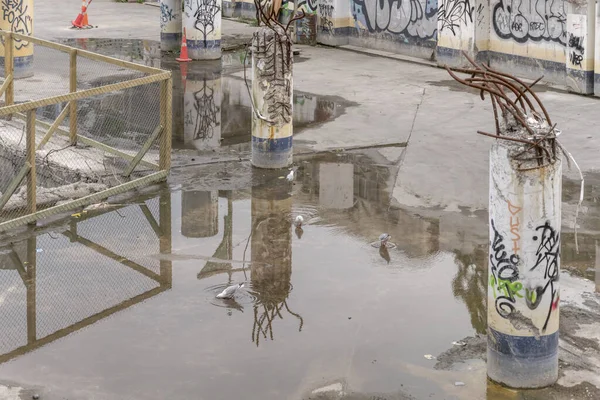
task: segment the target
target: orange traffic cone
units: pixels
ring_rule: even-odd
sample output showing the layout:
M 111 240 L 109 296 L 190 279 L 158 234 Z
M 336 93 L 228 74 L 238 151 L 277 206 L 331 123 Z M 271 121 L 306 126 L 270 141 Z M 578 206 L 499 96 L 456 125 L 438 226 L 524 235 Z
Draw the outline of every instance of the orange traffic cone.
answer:
M 93 1 L 91 0 L 86 4 L 85 0 L 82 0 L 82 7 L 80 12 L 74 21 L 72 21 L 72 25 L 77 28 L 83 28 L 87 26 L 87 9 L 91 3 Z
M 186 37 L 186 29 L 184 28 L 181 48 L 180 57 L 175 59 L 180 62 L 186 62 L 193 61 L 189 58 L 188 53 Z

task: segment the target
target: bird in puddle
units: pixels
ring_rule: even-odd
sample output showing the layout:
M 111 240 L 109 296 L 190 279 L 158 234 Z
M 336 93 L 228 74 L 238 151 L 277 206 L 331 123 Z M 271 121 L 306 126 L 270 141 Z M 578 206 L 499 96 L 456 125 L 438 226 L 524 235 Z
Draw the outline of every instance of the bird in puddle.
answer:
M 298 228 L 302 227 L 303 221 L 304 223 L 304 219 L 301 215 L 297 215 L 294 221 L 294 225 Z
M 295 171 L 293 168 L 286 177 L 286 179 L 288 182 L 292 182 L 294 179 L 295 175 Z
M 391 235 L 390 235 L 386 233 L 382 233 L 379 238 L 380 243 L 380 247 L 387 247 L 387 244 L 390 239 L 391 239 Z
M 223 299 L 232 299 L 237 291 L 239 289 L 243 287 L 244 287 L 244 283 L 242 283 L 238 284 L 232 285 L 226 288 L 220 293 L 216 296 L 216 298 Z

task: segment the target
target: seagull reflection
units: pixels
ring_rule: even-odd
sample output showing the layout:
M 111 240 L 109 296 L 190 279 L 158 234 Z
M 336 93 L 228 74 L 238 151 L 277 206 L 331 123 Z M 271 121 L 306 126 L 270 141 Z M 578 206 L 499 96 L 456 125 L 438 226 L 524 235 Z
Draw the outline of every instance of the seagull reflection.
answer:
M 387 261 L 388 265 L 389 264 L 391 259 L 389 253 L 387 246 L 380 246 L 379 249 L 379 253 L 382 258 Z
M 302 228 L 300 227 L 296 227 L 295 230 L 296 236 L 297 234 L 298 239 L 302 239 L 301 238 L 304 232 Z

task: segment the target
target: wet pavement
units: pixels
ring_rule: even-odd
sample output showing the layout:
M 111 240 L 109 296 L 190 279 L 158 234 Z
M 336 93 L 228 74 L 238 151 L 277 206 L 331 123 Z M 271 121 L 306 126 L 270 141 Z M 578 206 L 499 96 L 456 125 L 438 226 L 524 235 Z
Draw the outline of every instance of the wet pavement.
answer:
M 403 75 L 380 78 L 378 71 L 397 71 L 397 64 L 377 58 L 365 66 L 363 56 L 340 52 L 327 59 L 320 48 L 311 48 L 296 58 L 298 90 L 294 93 L 295 164 L 298 176 L 292 185 L 283 178 L 288 171 L 254 170 L 249 163 L 250 103 L 243 77 L 244 51 L 226 53 L 221 63 L 176 64 L 169 55 L 161 57 L 156 41 L 100 38 L 63 40 L 70 45 L 173 71 L 174 95 L 173 168 L 167 185 L 155 186 L 110 199 L 114 206 L 56 217 L 32 231 L 21 229 L 0 238 L 0 398 L 24 399 L 40 393 L 41 399 L 157 400 L 168 399 L 334 399 L 375 400 L 438 399 L 493 400 L 600 399 L 600 245 L 600 173 L 585 167 L 586 192 L 576 248 L 571 219 L 579 192 L 578 179 L 564 177 L 561 296 L 561 375 L 558 385 L 539 391 L 513 391 L 486 381 L 485 354 L 488 224 L 480 175 L 488 172 L 478 155 L 488 145 L 455 137 L 469 149 L 469 158 L 459 146 L 434 147 L 430 141 L 440 142 L 439 126 L 470 132 L 483 117 L 463 118 L 464 110 L 476 107 L 473 100 L 440 79 L 438 71 L 403 65 Z M 156 126 L 141 94 L 130 91 L 89 107 L 102 110 L 102 118 L 117 118 L 119 108 L 136 114 L 140 132 Z M 232 283 L 247 283 L 232 300 L 216 300 L 215 295 Z M 371 246 L 383 231 L 392 235 L 393 246 L 386 250 Z M 291 224 L 295 216 L 303 215 L 306 224 L 299 230 Z M 57 110 L 45 109 L 39 115 L 51 121 Z M 574 99 L 569 107 L 594 108 Z M 559 102 L 559 94 L 549 91 L 547 98 Z M 446 158 L 461 159 L 462 165 L 452 165 Z M 115 79 L 108 72 L 101 83 Z M 40 51 L 35 62 L 45 62 Z
M 192 173 L 205 177 L 220 171 L 229 174 L 229 179 L 194 179 L 188 174 L 175 170 L 167 187 L 157 186 L 136 197 L 111 200 L 118 205 L 49 222 L 37 235 L 25 231 L 2 238 L 0 249 L 0 315 L 1 322 L 0 373 L 3 383 L 25 388 L 23 393 L 40 393 L 43 399 L 221 399 L 229 398 L 270 399 L 592 399 L 600 396 L 597 388 L 587 383 L 568 388 L 558 385 L 549 390 L 516 392 L 486 382 L 482 339 L 467 339 L 468 346 L 457 342 L 486 332 L 487 215 L 467 212 L 445 213 L 439 218 L 425 217 L 390 205 L 390 182 L 397 172 L 392 151 L 399 155 L 403 149 L 381 149 L 296 156 L 297 178 L 293 185 L 282 179 L 286 172 L 254 170 L 245 162 L 195 167 Z M 591 332 L 598 315 L 567 306 L 571 295 L 595 296 L 592 282 L 600 275 L 597 226 L 594 234 L 588 227 L 578 238 L 580 252 L 576 255 L 573 235 L 563 235 L 563 269 L 585 275 L 591 282 L 563 272 L 563 341 L 592 353 L 600 351 L 600 345 Z M 247 282 L 232 300 L 219 300 L 214 296 L 229 284 Z M 392 234 L 393 248 L 382 250 L 371 245 L 383 231 Z M 563 380 L 586 370 L 563 360 Z M 291 224 L 297 214 L 306 220 L 300 231 Z M 577 186 L 565 180 L 566 198 Z M 587 331 L 588 339 L 576 336 Z

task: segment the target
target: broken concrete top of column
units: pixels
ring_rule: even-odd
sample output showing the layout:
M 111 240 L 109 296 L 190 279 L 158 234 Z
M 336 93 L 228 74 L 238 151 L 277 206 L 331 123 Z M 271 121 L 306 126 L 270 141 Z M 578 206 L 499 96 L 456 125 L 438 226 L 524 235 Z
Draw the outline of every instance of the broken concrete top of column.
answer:
M 552 123 L 548 112 L 532 88 L 542 77 L 536 80 L 530 85 L 519 79 L 509 74 L 497 71 L 486 65 L 477 63 L 464 52 L 463 54 L 474 68 L 451 68 L 446 65 L 446 70 L 456 81 L 470 87 L 480 90 L 480 98 L 485 101 L 485 93 L 490 94 L 494 113 L 496 133 L 492 134 L 480 131 L 476 133 L 505 141 L 509 148 L 510 154 L 517 170 L 529 170 L 536 169 L 553 164 L 560 158 L 559 150 L 563 151 L 556 139 L 560 133 Z M 468 74 L 471 76 L 463 79 L 453 72 Z

